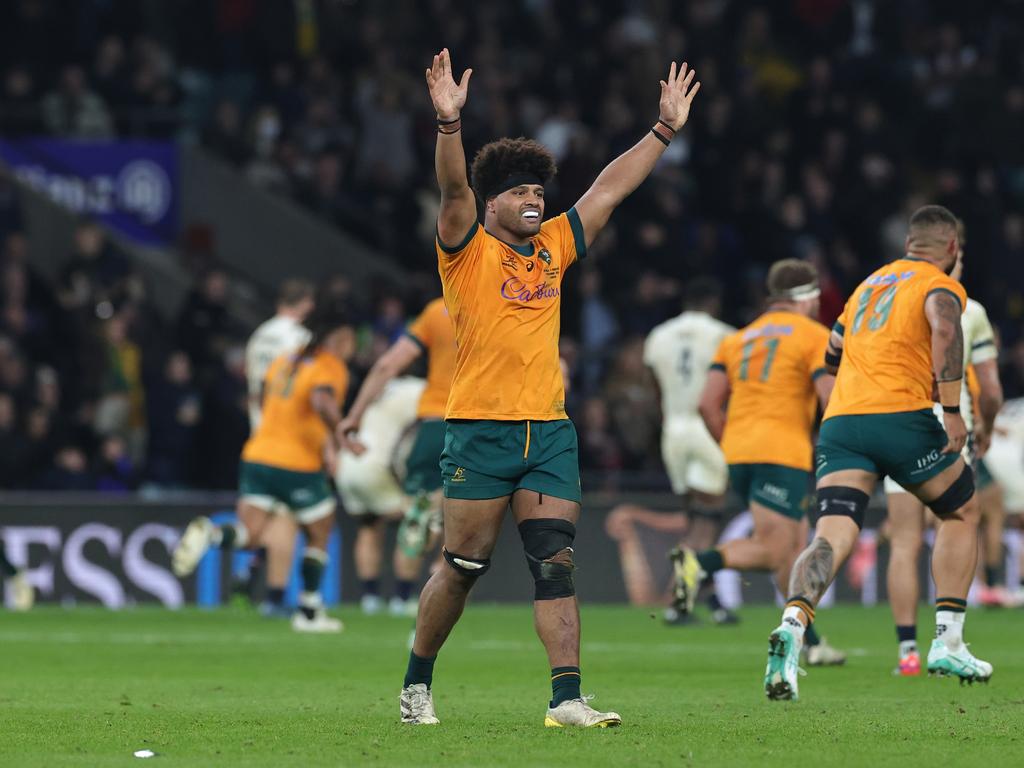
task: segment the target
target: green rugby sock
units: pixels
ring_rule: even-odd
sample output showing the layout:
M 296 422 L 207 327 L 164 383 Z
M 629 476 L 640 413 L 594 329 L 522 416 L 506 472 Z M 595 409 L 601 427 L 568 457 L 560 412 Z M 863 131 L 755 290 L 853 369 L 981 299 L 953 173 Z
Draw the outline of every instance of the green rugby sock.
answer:
M 580 668 L 575 666 L 553 667 L 551 673 L 552 695 L 550 707 L 554 708 L 565 701 L 574 699 L 581 698 L 580 686 L 581 678 Z
M 697 560 L 706 576 L 710 576 L 724 568 L 724 559 L 720 550 L 712 548 L 701 552 L 696 555 Z
M 410 650 L 410 655 L 404 682 L 404 687 L 416 684 L 425 684 L 429 690 L 431 686 L 433 669 L 437 657 L 420 657 Z
M 820 643 L 820 638 L 817 634 L 813 623 L 809 623 L 805 630 L 804 637 L 804 644 L 809 647 L 815 646 Z
M 17 570 L 13 564 L 8 560 L 5 549 L 1 544 L 0 547 L 0 574 L 4 577 L 9 577 L 14 576 L 17 572 Z

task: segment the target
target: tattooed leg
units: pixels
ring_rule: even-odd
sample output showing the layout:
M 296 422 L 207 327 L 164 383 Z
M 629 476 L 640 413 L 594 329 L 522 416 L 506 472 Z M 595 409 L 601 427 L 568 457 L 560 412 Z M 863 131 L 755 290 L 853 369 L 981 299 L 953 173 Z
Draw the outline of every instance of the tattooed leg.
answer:
M 851 552 L 859 534 L 859 528 L 853 520 L 847 517 L 827 516 L 819 519 L 814 540 L 801 554 L 794 565 L 790 578 L 788 606 L 799 608 L 801 621 L 806 625 L 812 621 L 815 607 L 833 580 L 836 574 Z

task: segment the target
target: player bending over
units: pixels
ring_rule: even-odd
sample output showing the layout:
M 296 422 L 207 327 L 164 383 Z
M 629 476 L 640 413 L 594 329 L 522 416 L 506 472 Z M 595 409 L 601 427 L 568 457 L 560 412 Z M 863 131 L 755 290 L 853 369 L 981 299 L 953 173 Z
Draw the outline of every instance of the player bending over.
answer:
M 384 557 L 386 526 L 402 518 L 408 503 L 392 465 L 393 457 L 405 432 L 412 426 L 425 384 L 423 379 L 409 376 L 391 380 L 362 413 L 362 451 L 352 452 L 343 444 L 336 480 L 344 511 L 357 520 L 358 526 L 354 547 L 355 570 L 362 587 L 361 610 L 368 615 L 378 614 L 385 608 L 380 593 L 380 579 Z M 411 609 L 411 593 L 420 572 L 421 557 L 407 557 L 397 545 L 392 559 L 395 578 L 394 592 L 388 605 L 388 612 L 394 616 L 409 616 Z M 345 427 L 343 420 L 339 423 L 338 432 Z
M 327 544 L 334 522 L 335 500 L 324 471 L 325 447 L 333 451 L 333 430 L 337 426 L 349 379 L 346 363 L 355 349 L 355 334 L 346 313 L 337 305 L 318 306 L 308 321 L 312 337 L 301 351 L 278 358 L 270 367 L 264 387 L 262 415 L 259 427 L 243 448 L 237 523 L 215 526 L 204 516 L 191 521 L 173 555 L 172 565 L 178 577 L 191 574 L 210 545 L 225 550 L 268 547 L 268 563 L 284 566 L 284 574 L 268 572 L 268 583 L 284 583 L 290 563 L 271 551 L 275 542 L 292 542 L 300 526 L 307 540 L 301 566 L 302 589 L 292 625 L 295 630 L 309 632 L 337 632 L 343 629 L 339 620 L 326 616 L 320 592 L 320 581 L 327 562 Z
M 442 482 L 439 461 L 444 445 L 445 428 L 444 417 L 454 373 L 456 352 L 455 331 L 442 297 L 430 302 L 402 336 L 377 361 L 368 374 L 354 402 L 338 428 L 339 438 L 345 448 L 357 455 L 367 450 L 366 441 L 358 433 L 368 408 L 389 381 L 406 369 L 426 351 L 428 357 L 427 382 L 417 405 L 415 436 L 405 462 L 403 488 L 411 499 L 399 530 L 398 543 L 403 572 L 418 574 L 421 558 L 440 532 L 440 491 Z M 401 586 L 411 592 L 411 583 Z
M 672 64 L 667 80 L 661 82 L 660 118 L 647 135 L 603 170 L 587 193 L 567 212 L 544 222 L 544 186 L 555 173 L 554 159 L 539 143 L 523 139 L 501 139 L 484 146 L 473 161 L 471 188 L 460 133 L 462 108 L 466 102 L 470 70 L 455 82 L 448 51 L 443 49 L 425 75 L 439 124 L 435 160 L 441 198 L 437 229 L 437 256 L 446 304 L 454 324 L 458 344 L 453 385 L 446 409 L 447 429 L 442 459 L 445 566 L 434 573 L 421 593 L 415 638 L 400 698 L 401 718 L 404 723 L 437 724 L 430 688 L 436 656 L 462 611 L 474 582 L 486 572 L 506 509 L 511 505 L 535 585 L 535 628 L 548 653 L 553 693 L 544 722 L 548 727 L 620 725 L 619 714 L 594 710 L 580 694 L 579 615 L 573 579 L 573 542 L 581 504 L 576 433 L 565 412 L 563 380 L 558 351 L 561 283 L 565 270 L 582 257 L 617 205 L 647 177 L 677 130 L 685 124 L 697 89 L 693 72 Z M 483 227 L 478 221 L 477 196 L 484 207 Z
M 926 513 L 924 503 L 889 477 L 883 482 L 887 496 L 890 548 L 887 576 L 888 595 L 898 638 L 898 664 L 896 670 L 902 677 L 920 674 L 921 664 L 917 644 L 916 620 L 920 590 L 918 564 L 923 537 Z M 997 354 L 992 327 L 983 306 L 969 297 L 961 319 L 965 367 L 973 365 L 978 384 L 977 394 L 973 396 L 966 375 L 961 396 L 961 413 L 970 436 L 962 451 L 964 458 L 974 469 L 979 502 L 991 501 L 991 492 L 985 492 L 992 481 L 980 462 L 1002 402 L 1002 390 L 999 380 Z M 998 514 L 1002 507 L 997 497 L 994 511 L 986 518 L 986 504 L 980 503 L 986 534 L 990 533 L 994 522 L 997 527 L 994 549 L 997 563 L 1001 557 L 1002 518 Z M 951 276 L 959 283 L 963 269 L 964 233 L 962 226 L 958 229 L 960 252 Z M 987 555 L 994 548 L 987 535 L 982 542 Z M 936 418 L 942 419 L 942 408 L 935 405 Z M 974 418 L 974 404 L 978 405 L 980 420 Z
M 722 445 L 732 487 L 752 512 L 755 530 L 750 538 L 736 539 L 697 554 L 685 548 L 676 556 L 677 590 L 683 596 L 684 610 L 691 611 L 702 583 L 724 568 L 770 572 L 782 590 L 788 584 L 793 563 L 807 540 L 806 518 L 811 488 L 812 435 L 819 401 L 823 409 L 828 403 L 834 381 L 823 365 L 829 330 L 817 321 L 820 291 L 816 269 L 807 262 L 788 258 L 772 265 L 767 278 L 768 307 L 756 321 L 726 337 L 717 349 L 700 401 L 700 412 L 711 436 Z M 843 664 L 846 656 L 817 637 L 812 626 L 807 628 L 808 665 Z
M 949 276 L 958 258 L 957 220 L 946 208 L 932 205 L 921 208 L 911 216 L 905 256 L 877 270 L 855 290 L 831 334 L 825 362 L 838 377 L 822 425 L 816 451 L 818 519 L 815 538 L 794 564 L 783 621 L 771 634 L 764 686 L 769 699 L 796 699 L 799 655 L 807 625 L 813 621 L 815 607 L 856 543 L 871 494 L 880 476 L 887 474 L 929 506 L 939 519 L 931 571 L 937 588 L 936 636 L 926 661 L 929 672 L 954 675 L 965 681 L 989 680 L 993 666 L 972 656 L 962 638 L 967 593 L 975 570 L 979 513 L 972 472 L 959 454 L 968 436 L 960 410 L 961 384 L 964 373 L 964 344 L 960 318 L 967 299 L 963 287 Z M 932 415 L 932 386 L 936 380 L 945 430 Z

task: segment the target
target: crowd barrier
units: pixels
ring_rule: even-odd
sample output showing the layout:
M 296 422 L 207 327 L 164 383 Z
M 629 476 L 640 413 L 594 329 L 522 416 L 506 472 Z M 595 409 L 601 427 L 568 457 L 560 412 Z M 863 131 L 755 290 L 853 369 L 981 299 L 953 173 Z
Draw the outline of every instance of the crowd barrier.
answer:
M 193 576 L 180 580 L 171 573 L 170 554 L 187 521 L 199 514 L 221 521 L 233 518 L 231 494 L 189 494 L 159 499 L 74 494 L 7 494 L 0 498 L 0 532 L 11 560 L 24 569 L 41 602 L 68 605 L 96 603 L 115 609 L 147 602 L 175 608 L 188 604 L 215 606 L 228 600 L 231 573 L 246 571 L 250 554 L 210 551 Z M 686 519 L 675 510 L 676 500 L 668 494 L 597 494 L 586 497 L 575 543 L 578 593 L 583 602 L 657 604 L 666 601 L 672 572 L 666 554 L 683 532 Z M 888 550 L 877 534 L 883 511 L 876 503 L 870 510 L 855 564 L 843 570 L 827 599 L 872 604 L 885 599 L 884 572 Z M 492 569 L 473 590 L 476 601 L 529 602 L 534 588 L 513 520 L 506 519 L 494 554 Z M 341 511 L 330 545 L 331 563 L 324 576 L 323 589 L 327 604 L 357 600 L 358 585 L 350 553 L 358 525 Z M 720 597 L 726 605 L 779 600 L 777 592 L 767 576 L 726 571 L 716 576 Z M 749 536 L 750 515 L 739 512 L 725 515 L 722 538 Z M 1007 533 L 1007 575 L 1013 584 L 1019 575 L 1020 536 L 1012 530 Z M 289 599 L 295 599 L 300 541 Z M 928 585 L 926 556 L 921 565 L 923 583 Z M 386 573 L 382 586 L 386 596 L 391 581 Z M 388 537 L 389 552 L 395 536 L 392 528 Z

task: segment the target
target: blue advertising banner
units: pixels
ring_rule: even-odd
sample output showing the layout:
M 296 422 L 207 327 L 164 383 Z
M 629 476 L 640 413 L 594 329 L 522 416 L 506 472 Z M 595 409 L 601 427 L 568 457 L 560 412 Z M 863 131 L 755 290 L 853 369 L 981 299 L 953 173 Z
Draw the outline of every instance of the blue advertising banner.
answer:
M 71 211 L 100 220 L 127 238 L 144 245 L 167 245 L 175 240 L 178 229 L 178 155 L 175 143 L 151 141 L 79 141 L 47 138 L 37 139 L 0 140 L 0 158 L 20 181 Z

